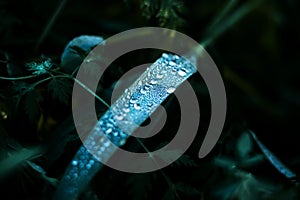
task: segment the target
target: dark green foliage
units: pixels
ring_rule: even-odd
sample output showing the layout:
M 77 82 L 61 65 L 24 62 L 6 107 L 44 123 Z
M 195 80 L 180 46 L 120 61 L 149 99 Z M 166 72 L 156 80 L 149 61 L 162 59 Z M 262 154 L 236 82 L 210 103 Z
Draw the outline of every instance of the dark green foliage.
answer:
M 156 16 L 158 18 L 160 25 L 160 26 L 168 28 L 175 29 L 183 24 L 184 20 L 177 14 L 180 13 L 183 11 L 183 3 L 179 0 L 163 0 L 161 4 L 160 8 Z
M 195 161 L 188 155 L 182 155 L 179 159 L 174 162 L 174 165 L 177 165 L 179 167 L 183 166 L 188 167 L 196 167 L 197 165 Z
M 74 127 L 71 109 L 71 95 L 77 68 L 94 45 L 87 45 L 87 50 L 79 45 L 70 45 L 70 53 L 78 58 L 69 68 L 63 65 L 61 56 L 66 46 L 72 39 L 82 35 L 94 35 L 106 38 L 122 31 L 137 27 L 152 26 L 166 27 L 180 30 L 185 34 L 206 45 L 207 50 L 218 66 L 225 84 L 228 100 L 227 120 L 221 137 L 213 151 L 205 159 L 198 159 L 197 155 L 210 119 L 210 103 L 209 94 L 201 77 L 197 74 L 189 79 L 199 100 L 201 112 L 201 120 L 198 133 L 195 140 L 187 152 L 171 165 L 159 171 L 142 174 L 123 173 L 107 168 L 100 171 L 79 199 L 201 199 L 241 199 L 245 200 L 260 199 L 269 200 L 300 199 L 299 174 L 300 167 L 298 130 L 300 107 L 299 81 L 300 11 L 299 1 L 269 1 L 203 0 L 199 1 L 167 0 L 126 0 L 127 4 L 122 1 L 75 0 L 69 1 L 60 10 L 61 1 L 40 1 L 36 0 L 22 1 L 12 0 L 0 2 L 0 194 L 0 199 L 51 199 L 61 177 L 81 143 Z M 147 53 L 133 54 L 129 58 L 125 55 L 114 63 L 104 74 L 97 91 L 98 98 L 109 102 L 114 82 L 137 63 L 153 62 L 160 54 L 147 49 Z M 164 104 L 168 113 L 168 120 L 162 131 L 156 136 L 145 140 L 145 147 L 151 150 L 160 148 L 160 143 L 167 144 L 177 131 L 178 113 L 176 97 L 172 96 Z M 270 161 L 273 157 L 279 160 L 296 175 L 292 180 L 288 178 Z M 128 150 L 148 152 L 137 141 L 129 141 L 124 148 Z M 88 74 L 94 75 L 101 69 L 92 62 L 83 70 Z M 107 108 L 102 102 L 97 100 L 96 106 L 98 118 Z M 165 152 L 169 159 L 179 152 Z M 247 132 L 252 129 L 257 137 L 256 140 Z M 261 147 L 267 147 L 272 154 L 266 154 Z M 54 21 L 50 18 L 59 10 Z M 90 121 L 88 115 L 83 123 Z M 104 58 L 97 58 L 97 64 Z
M 24 101 L 23 103 L 25 111 L 28 116 L 31 120 L 37 120 L 39 116 L 40 112 L 40 103 L 43 99 L 41 95 L 33 88 L 34 89 L 29 90 L 24 96 Z
M 127 181 L 127 183 L 130 189 L 129 188 L 129 193 L 132 198 L 133 199 L 137 200 L 142 199 L 148 199 L 148 196 L 149 198 L 151 191 L 152 193 L 154 188 L 155 174 L 151 173 L 145 173 L 143 174 L 135 174 L 130 177 Z
M 185 195 L 189 198 L 197 196 L 199 196 L 202 194 L 198 190 L 193 187 L 186 184 L 187 183 L 182 183 L 180 182 L 167 189 L 167 190 L 164 195 L 163 200 L 172 200 L 181 199 L 180 197 L 181 195 Z
M 149 19 L 153 17 L 157 18 L 158 22 L 160 26 L 168 28 L 175 29 L 182 25 L 184 21 L 179 14 L 184 10 L 183 7 L 184 5 L 182 1 L 180 0 L 142 0 L 141 4 L 141 8 L 143 11 L 143 15 L 147 18 Z
M 30 120 L 35 121 L 38 119 L 40 112 L 40 103 L 43 99 L 43 98 L 36 90 L 32 84 L 28 84 L 23 82 L 14 83 L 13 88 L 14 92 L 15 90 L 15 95 L 16 109 L 25 111 L 26 114 Z
M 56 78 L 54 77 L 48 84 L 47 86 L 50 93 L 51 91 L 52 95 L 52 96 L 54 100 L 57 100 L 61 102 L 67 104 L 71 102 L 69 101 L 72 89 L 72 84 L 69 80 L 60 78 Z
M 39 63 L 35 62 L 27 63 L 26 66 L 28 67 L 29 71 L 32 71 L 32 74 L 39 75 L 47 73 L 51 69 L 52 65 L 52 64 L 51 60 L 47 60 L 43 61 Z

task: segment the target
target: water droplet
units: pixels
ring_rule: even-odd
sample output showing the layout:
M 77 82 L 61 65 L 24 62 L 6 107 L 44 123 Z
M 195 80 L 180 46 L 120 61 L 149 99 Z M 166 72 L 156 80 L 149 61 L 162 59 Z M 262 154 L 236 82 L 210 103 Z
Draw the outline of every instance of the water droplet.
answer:
M 140 104 L 134 104 L 134 108 L 137 110 L 140 110 L 141 109 Z
M 123 111 L 127 113 L 131 110 L 128 108 L 123 108 Z
M 140 89 L 141 94 L 146 94 L 148 92 L 143 88 Z
M 90 169 L 91 167 L 90 163 L 89 165 L 88 163 L 86 166 L 87 169 Z
M 122 120 L 124 117 L 121 115 L 117 115 L 114 117 L 118 120 Z
M 101 143 L 104 142 L 105 138 L 103 136 L 100 140 Z
M 90 63 L 88 62 L 92 62 L 92 59 L 90 58 L 86 59 L 85 58 L 85 62 Z
M 108 141 L 103 144 L 105 147 L 109 147 L 110 145 L 110 141 Z
M 116 137 L 118 136 L 118 132 L 117 131 L 112 134 Z
M 183 68 L 179 70 L 178 73 L 179 76 L 185 76 L 187 73 L 185 69 Z
M 78 161 L 74 160 L 72 162 L 73 167 L 74 165 L 75 167 L 78 163 Z
M 122 139 L 121 141 L 120 139 L 119 146 L 120 146 L 124 145 L 126 143 L 126 139 Z
M 176 66 L 176 63 L 172 61 L 170 61 L 169 64 L 171 66 Z
M 162 57 L 168 59 L 169 58 L 168 54 L 164 53 L 163 52 Z
M 125 140 L 128 136 L 126 133 L 122 132 L 120 132 L 120 137 L 125 138 Z
M 174 55 L 173 58 L 177 60 L 178 58 L 179 60 L 179 56 L 178 55 Z
M 110 134 L 112 132 L 112 128 L 110 128 L 105 131 L 106 134 Z
M 166 90 L 168 93 L 173 93 L 174 92 L 176 88 L 175 87 L 171 87 Z
M 154 80 L 154 79 L 149 82 L 154 85 L 157 84 L 157 80 Z
M 90 160 L 89 163 L 91 165 L 92 165 L 96 162 L 94 160 Z
M 145 91 L 146 90 L 149 90 L 151 87 L 152 86 L 148 83 L 147 82 L 144 86 Z
M 105 147 L 101 147 L 100 150 L 101 154 L 104 150 L 105 152 Z
M 158 74 L 157 73 L 156 78 L 159 79 L 163 78 L 163 74 Z
M 137 102 L 137 99 L 136 98 L 132 98 L 131 100 L 130 98 L 130 103 L 134 103 L 133 104 Z
M 186 74 L 187 73 L 181 70 L 179 70 L 178 73 L 179 76 L 185 76 Z

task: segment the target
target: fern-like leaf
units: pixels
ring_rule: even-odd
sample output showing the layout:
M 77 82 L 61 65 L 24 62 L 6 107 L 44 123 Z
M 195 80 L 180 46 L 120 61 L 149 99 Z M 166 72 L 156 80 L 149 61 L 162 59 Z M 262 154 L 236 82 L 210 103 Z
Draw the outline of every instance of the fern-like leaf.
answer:
M 47 59 L 39 63 L 35 62 L 31 62 L 26 64 L 26 68 L 27 66 L 30 71 L 34 71 L 31 73 L 33 74 L 39 75 L 47 73 L 52 67 L 53 64 L 52 63 L 50 59 Z

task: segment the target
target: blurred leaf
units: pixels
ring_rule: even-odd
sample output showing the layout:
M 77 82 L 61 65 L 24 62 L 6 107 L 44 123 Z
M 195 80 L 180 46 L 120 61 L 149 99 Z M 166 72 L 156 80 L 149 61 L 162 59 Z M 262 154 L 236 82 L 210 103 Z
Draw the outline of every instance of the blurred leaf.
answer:
M 103 38 L 98 36 L 83 35 L 74 38 L 67 44 L 61 56 L 61 66 L 66 72 L 71 73 L 78 67 L 79 67 L 83 60 L 86 56 L 94 47 L 98 45 L 104 41 Z
M 26 161 L 27 165 L 36 173 L 31 175 L 33 175 L 41 177 L 45 182 L 52 186 L 56 187 L 58 183 L 58 180 L 54 178 L 51 178 L 46 175 L 46 171 L 40 166 L 36 164 L 35 163 L 30 161 Z
M 232 169 L 232 168 L 236 167 L 236 162 L 233 160 L 229 158 L 222 156 L 224 157 L 219 156 L 219 157 L 214 158 L 214 164 L 217 166 L 224 168 Z
M 1 165 L 0 172 L 0 176 L 2 176 L 4 175 L 26 161 L 31 159 L 35 157 L 41 153 L 41 150 L 38 148 L 34 148 L 30 149 L 22 148 L 22 149 L 10 155 L 4 160 L 0 161 L 0 167 Z
M 249 134 L 247 132 L 243 132 L 245 133 L 242 133 L 240 137 L 238 138 L 237 145 L 237 149 L 238 155 L 240 159 L 247 158 L 253 147 L 253 143 L 251 138 Z
M 280 160 L 259 140 L 256 135 L 253 131 L 249 130 L 249 132 L 261 150 L 266 157 L 269 162 L 283 175 L 288 179 L 293 182 L 296 178 L 297 180 L 296 174 L 292 171 Z

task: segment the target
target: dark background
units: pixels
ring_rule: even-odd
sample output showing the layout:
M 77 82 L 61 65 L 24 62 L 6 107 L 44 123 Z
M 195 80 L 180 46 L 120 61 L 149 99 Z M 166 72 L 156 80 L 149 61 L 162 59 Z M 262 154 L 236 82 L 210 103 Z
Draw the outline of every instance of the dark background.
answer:
M 299 192 L 298 185 L 289 180 L 272 165 L 246 131 L 250 129 L 254 131 L 261 142 L 294 172 L 299 174 L 300 158 L 298 130 L 300 105 L 299 81 L 300 29 L 299 2 L 295 0 L 281 1 L 272 1 L 264 0 L 244 17 L 234 24 L 206 48 L 218 66 L 224 80 L 228 101 L 228 109 L 225 127 L 220 140 L 212 152 L 206 158 L 199 160 L 197 154 L 209 122 L 210 110 L 209 94 L 200 76 L 195 75 L 189 79 L 199 98 L 202 118 L 197 138 L 181 161 L 160 171 L 140 175 L 123 173 L 105 168 L 98 173 L 81 199 L 114 199 L 118 198 L 155 199 L 296 199 Z M 120 32 L 134 28 L 148 26 L 166 27 L 178 30 L 200 42 L 211 35 L 227 22 L 221 23 L 209 32 L 207 28 L 218 14 L 222 12 L 227 1 L 216 0 L 182 1 L 158 0 L 154 1 L 146 0 L 107 1 L 103 2 L 98 0 L 48 1 L 29 0 L 25 1 L 0 1 L 0 77 L 17 77 L 31 75 L 25 66 L 27 62 L 38 61 L 44 57 L 50 58 L 61 72 L 67 72 L 60 64 L 60 57 L 66 45 L 75 37 L 82 35 L 96 35 L 106 38 Z M 80 145 L 72 122 L 71 99 L 63 103 L 52 97 L 46 83 L 40 85 L 34 90 L 44 99 L 40 101 L 32 100 L 38 109 L 33 116 L 27 101 L 22 100 L 17 108 L 15 98 L 23 92 L 14 89 L 17 82 L 31 84 L 43 78 L 20 80 L 0 80 L 0 110 L 2 118 L 0 122 L 0 166 L 15 153 L 38 146 L 44 149 L 38 156 L 29 158 L 20 156 L 16 159 L 20 162 L 12 166 L 1 180 L 1 199 L 21 197 L 25 199 L 47 199 L 51 197 L 67 165 Z M 109 100 L 113 83 L 125 72 L 138 64 L 155 61 L 161 52 L 153 50 L 132 52 L 118 59 L 99 84 L 99 94 L 104 100 Z M 146 146 L 153 150 L 161 143 L 169 141 L 176 132 L 174 125 L 180 116 L 177 100 L 171 95 L 164 104 L 170 116 L 168 122 L 159 136 L 145 141 Z M 251 1 L 237 3 L 224 19 L 225 20 L 242 6 Z M 45 174 L 28 164 L 29 160 L 45 170 Z M 106 109 L 100 102 L 98 107 L 100 117 Z M 163 17 L 158 14 L 167 11 L 172 14 Z M 262 155 L 251 163 L 251 158 Z M 60 11 L 60 2 L 66 2 Z M 147 9 L 146 5 L 151 5 L 154 9 Z M 51 20 L 55 12 L 57 17 Z

